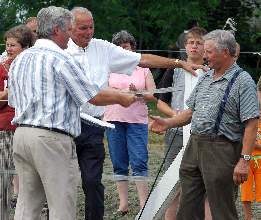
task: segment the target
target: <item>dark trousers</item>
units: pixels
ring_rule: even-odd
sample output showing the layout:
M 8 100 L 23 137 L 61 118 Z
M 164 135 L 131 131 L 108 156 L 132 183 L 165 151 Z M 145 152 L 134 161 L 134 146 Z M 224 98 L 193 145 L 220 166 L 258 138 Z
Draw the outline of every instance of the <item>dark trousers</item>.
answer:
M 233 181 L 233 174 L 234 168 L 239 159 L 242 148 L 241 142 L 232 142 L 224 137 L 219 137 L 215 135 L 198 135 L 192 134 L 185 151 L 180 168 L 181 194 L 179 207 L 177 215 L 177 220 L 200 220 L 204 219 L 204 196 L 207 194 L 213 220 L 238 220 L 237 210 L 235 204 L 235 191 L 236 187 Z
M 82 122 L 81 124 L 82 128 L 81 131 L 81 135 L 75 139 L 77 153 L 79 166 L 81 171 L 82 185 L 85 196 L 85 220 L 102 220 L 104 213 L 104 187 L 101 182 L 103 169 L 103 165 L 105 157 L 105 151 L 103 142 L 104 132 L 103 128 L 87 125 Z

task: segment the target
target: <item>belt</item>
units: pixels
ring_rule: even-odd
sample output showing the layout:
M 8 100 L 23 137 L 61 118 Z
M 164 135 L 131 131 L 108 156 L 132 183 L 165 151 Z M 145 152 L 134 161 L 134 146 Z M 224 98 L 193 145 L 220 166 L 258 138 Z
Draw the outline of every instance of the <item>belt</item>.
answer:
M 216 140 L 227 141 L 234 142 L 230 140 L 224 135 L 208 134 L 199 134 L 192 132 L 191 133 L 191 134 L 200 138 L 207 140 Z
M 73 138 L 74 138 L 73 135 L 72 135 L 69 133 L 65 131 L 55 128 L 51 128 L 40 126 L 31 125 L 25 124 L 18 124 L 17 127 L 26 127 L 37 128 L 46 130 L 55 132 L 69 136 Z

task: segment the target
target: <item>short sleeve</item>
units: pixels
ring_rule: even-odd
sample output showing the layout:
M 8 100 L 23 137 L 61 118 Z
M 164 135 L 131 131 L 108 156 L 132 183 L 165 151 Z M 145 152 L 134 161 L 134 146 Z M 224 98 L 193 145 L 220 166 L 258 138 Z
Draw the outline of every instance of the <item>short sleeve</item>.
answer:
M 256 87 L 255 83 L 249 74 L 242 74 L 242 76 L 240 79 L 239 97 L 240 109 L 240 120 L 243 122 L 249 119 L 254 118 L 258 118 L 259 116 L 258 99 Z
M 195 110 L 196 98 L 197 93 L 198 89 L 197 90 L 198 85 L 199 84 L 197 84 L 191 93 L 188 99 L 186 100 L 185 101 L 185 102 L 189 109 L 193 110 L 193 111 Z
M 126 75 L 131 75 L 134 70 L 139 63 L 141 58 L 141 54 L 130 51 L 124 49 L 119 46 L 113 45 L 115 44 L 110 43 L 109 48 L 109 62 L 110 72 L 128 74 Z

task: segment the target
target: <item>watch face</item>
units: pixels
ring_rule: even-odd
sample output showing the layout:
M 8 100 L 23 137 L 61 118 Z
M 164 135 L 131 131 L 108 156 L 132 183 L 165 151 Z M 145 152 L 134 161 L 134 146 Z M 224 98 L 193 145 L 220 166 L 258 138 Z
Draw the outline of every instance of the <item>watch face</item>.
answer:
M 247 161 L 251 159 L 251 156 L 249 155 L 244 155 L 244 160 L 248 160 Z

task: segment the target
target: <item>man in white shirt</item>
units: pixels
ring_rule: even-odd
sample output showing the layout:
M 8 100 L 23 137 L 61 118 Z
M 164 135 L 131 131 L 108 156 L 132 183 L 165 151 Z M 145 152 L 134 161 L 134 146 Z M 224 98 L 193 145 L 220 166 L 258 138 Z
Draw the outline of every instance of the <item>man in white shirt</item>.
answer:
M 192 68 L 199 68 L 199 65 L 190 65 L 183 61 L 176 59 L 170 59 L 149 54 L 140 54 L 125 50 L 107 41 L 93 38 L 94 32 L 94 23 L 92 14 L 87 8 L 77 7 L 71 10 L 75 17 L 75 24 L 72 31 L 72 36 L 68 43 L 68 47 L 67 51 L 77 60 L 81 63 L 82 67 L 86 69 L 87 77 L 90 81 L 95 83 L 101 88 L 107 88 L 108 84 L 109 76 L 111 72 L 128 74 L 132 74 L 137 65 L 142 67 L 157 68 L 173 68 L 180 67 L 192 72 Z M 82 123 L 82 132 L 80 136 L 75 139 L 79 166 L 80 166 L 84 192 L 86 196 L 85 201 L 85 219 L 92 220 L 99 220 L 103 219 L 104 211 L 104 188 L 101 182 L 105 153 L 103 141 L 104 133 L 103 129 L 87 125 Z M 106 108 L 92 105 L 88 103 L 81 107 L 81 111 L 95 117 L 101 118 Z

